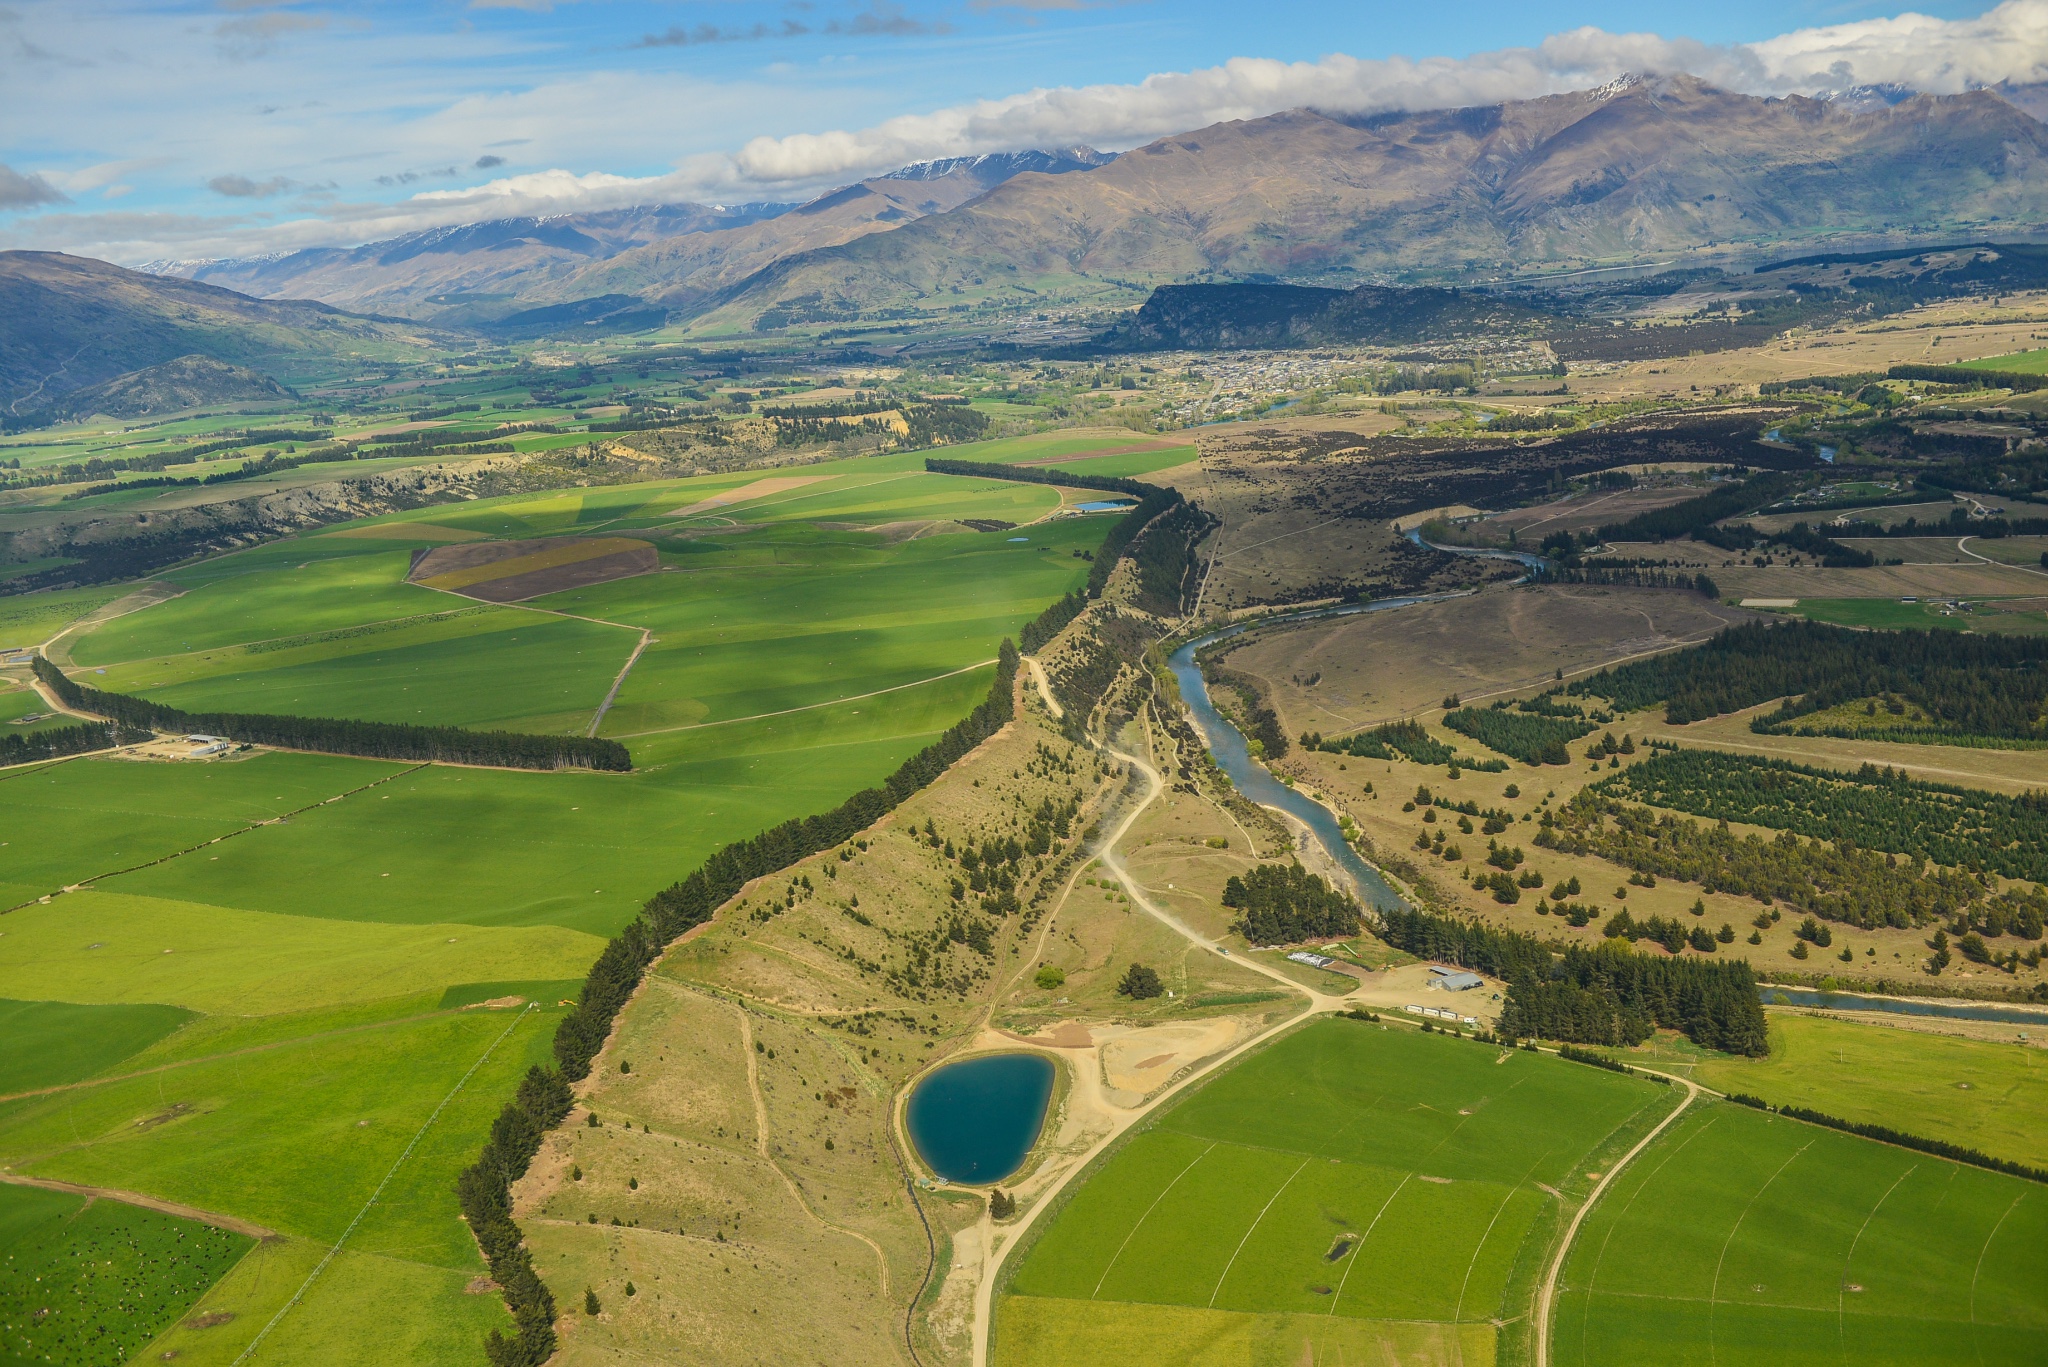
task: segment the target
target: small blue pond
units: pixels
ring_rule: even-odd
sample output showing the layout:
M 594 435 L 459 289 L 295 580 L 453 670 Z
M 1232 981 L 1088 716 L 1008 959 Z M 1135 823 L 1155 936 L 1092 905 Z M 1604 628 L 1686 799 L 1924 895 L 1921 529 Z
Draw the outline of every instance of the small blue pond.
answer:
M 1092 501 L 1078 504 L 1076 508 L 1083 513 L 1128 511 L 1136 507 L 1136 503 L 1125 501 Z
M 1044 1121 L 1053 1084 L 1054 1066 L 1050 1059 L 1035 1053 L 1001 1053 L 943 1065 L 920 1082 L 909 1097 L 906 1116 L 910 1136 L 921 1157 L 936 1174 L 950 1181 L 979 1185 L 1000 1181 L 1016 1171 L 1035 1143 Z

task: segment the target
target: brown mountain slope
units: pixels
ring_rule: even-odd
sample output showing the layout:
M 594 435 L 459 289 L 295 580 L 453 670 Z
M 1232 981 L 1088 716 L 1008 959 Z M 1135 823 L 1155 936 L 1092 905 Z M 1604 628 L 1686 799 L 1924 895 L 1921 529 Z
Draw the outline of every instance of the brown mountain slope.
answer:
M 21 416 L 49 406 L 65 394 L 187 355 L 200 354 L 289 377 L 332 367 L 338 357 L 414 356 L 425 341 L 413 327 L 348 314 L 323 304 L 297 300 L 260 300 L 204 283 L 135 272 L 101 261 L 49 252 L 0 251 L 0 415 Z
M 689 309 L 783 258 L 885 232 L 972 201 L 1026 169 L 1048 180 L 1108 160 L 1091 149 L 1074 148 L 924 163 L 844 187 L 776 217 L 743 226 L 658 241 L 586 267 L 567 278 L 529 289 L 530 298 L 552 300 L 612 294 L 635 294 L 672 308 Z
M 1166 281 L 1259 276 L 1348 285 L 1364 277 L 1425 279 L 1460 272 L 1652 260 L 1700 246 L 1755 249 L 1826 234 L 2008 233 L 2048 221 L 2048 127 L 1991 93 L 1913 98 L 1874 111 L 1811 100 L 1748 98 L 1682 76 L 1493 107 L 1349 120 L 1298 110 L 1159 140 L 1094 171 L 1057 177 L 1020 175 L 977 201 L 890 234 L 779 262 L 722 302 L 716 320 L 847 316 L 886 307 L 937 307 L 966 295 L 1015 299 L 1111 294 Z
M 1065 172 L 1098 165 L 1109 158 L 1091 149 L 1077 147 L 925 162 L 833 191 L 803 205 L 768 203 L 727 206 L 680 203 L 544 217 L 508 218 L 418 232 L 353 248 L 315 248 L 253 259 L 158 263 L 150 268 L 264 297 L 315 299 L 346 308 L 433 320 L 450 325 L 486 324 L 533 307 L 608 296 L 648 297 L 663 304 L 695 302 L 788 255 L 842 243 L 962 205 L 1021 171 Z
M 261 297 L 315 299 L 345 308 L 430 317 L 448 308 L 504 312 L 533 293 L 594 263 L 658 240 L 735 229 L 784 211 L 789 205 L 751 205 L 727 208 L 693 204 L 671 204 L 546 218 L 512 218 L 413 233 L 355 248 L 311 248 L 270 257 L 162 265 L 161 270 Z

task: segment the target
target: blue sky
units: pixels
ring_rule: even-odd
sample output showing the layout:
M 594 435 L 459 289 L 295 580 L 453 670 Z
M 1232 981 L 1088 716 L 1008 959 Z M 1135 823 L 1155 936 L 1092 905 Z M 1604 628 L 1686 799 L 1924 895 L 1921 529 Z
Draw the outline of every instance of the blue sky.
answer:
M 0 246 L 53 247 L 120 259 L 237 254 L 366 240 L 409 229 L 523 212 L 555 212 L 675 199 L 790 199 L 922 157 L 1084 141 L 1116 151 L 1171 132 L 1302 104 L 1360 109 L 1482 103 L 1592 85 L 1628 70 L 1687 70 L 1756 94 L 1801 93 L 1863 81 L 1901 81 L 1942 92 L 2002 80 L 2048 80 L 2048 0 L 1925 4 L 1910 13 L 1873 4 L 1730 0 L 1715 6 L 1641 6 L 1603 0 L 1424 4 L 1132 0 L 798 0 L 764 5 L 685 0 L 192 0 L 0 0 Z

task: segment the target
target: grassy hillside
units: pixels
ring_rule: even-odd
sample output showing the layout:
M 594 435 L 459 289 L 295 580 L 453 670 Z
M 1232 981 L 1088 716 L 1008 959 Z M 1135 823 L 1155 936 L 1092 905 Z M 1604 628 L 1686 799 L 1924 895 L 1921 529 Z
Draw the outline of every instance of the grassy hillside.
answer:
M 333 371 L 338 361 L 417 356 L 426 344 L 414 329 L 351 315 L 318 303 L 258 300 L 213 286 L 126 270 L 102 261 L 52 252 L 0 252 L 0 412 L 23 417 L 76 391 L 194 353 L 288 377 Z

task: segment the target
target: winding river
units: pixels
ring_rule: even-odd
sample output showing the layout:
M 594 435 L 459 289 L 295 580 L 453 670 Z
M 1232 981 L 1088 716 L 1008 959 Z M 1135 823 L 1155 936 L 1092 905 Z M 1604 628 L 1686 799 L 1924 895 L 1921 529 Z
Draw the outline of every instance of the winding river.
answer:
M 1251 756 L 1246 738 L 1213 704 L 1196 660 L 1197 653 L 1211 644 L 1243 633 L 1252 627 L 1384 611 L 1463 596 L 1453 593 L 1395 598 L 1274 615 L 1248 623 L 1226 627 L 1189 641 L 1174 652 L 1168 661 L 1198 729 L 1213 757 L 1242 795 L 1261 805 L 1283 811 L 1305 824 L 1332 859 L 1353 878 L 1365 900 L 1377 908 L 1404 908 L 1408 905 L 1380 873 L 1355 853 L 1330 809 L 1283 783 Z M 1513 560 L 1537 571 L 1548 562 L 1532 554 L 1435 545 L 1422 540 L 1418 530 L 1406 534 L 1413 543 L 1457 555 Z

